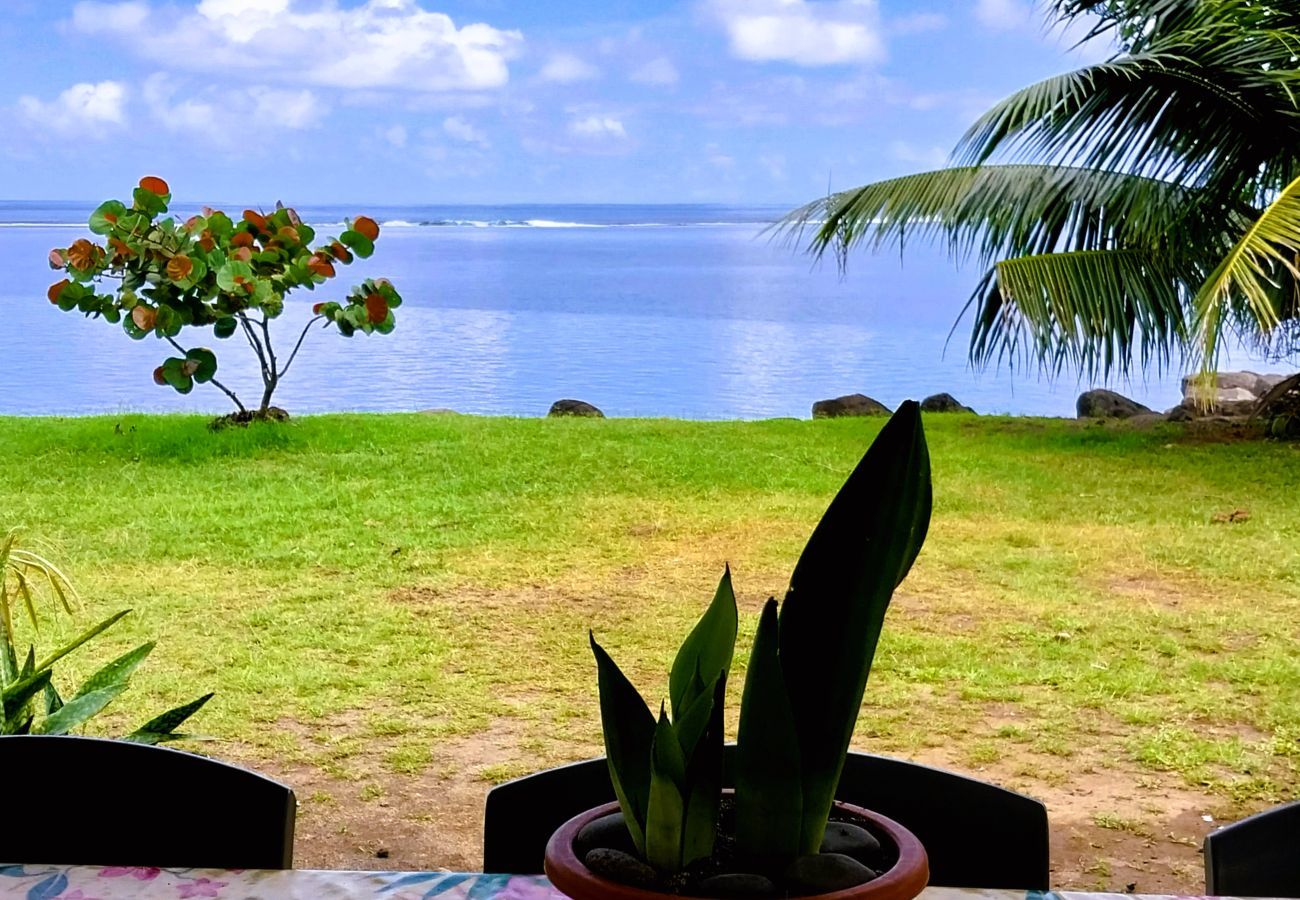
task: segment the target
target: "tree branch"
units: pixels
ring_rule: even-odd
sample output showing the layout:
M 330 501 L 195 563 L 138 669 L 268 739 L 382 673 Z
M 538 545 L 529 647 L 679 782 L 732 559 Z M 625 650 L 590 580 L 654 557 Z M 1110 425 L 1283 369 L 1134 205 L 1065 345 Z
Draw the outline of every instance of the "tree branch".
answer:
M 280 375 L 282 377 L 287 374 L 310 328 L 315 322 L 324 318 L 322 315 L 317 315 L 308 321 L 304 327 Z
M 240 323 L 250 346 L 254 351 L 258 359 L 264 384 L 269 382 L 271 375 L 261 346 L 258 342 L 250 324 L 243 312 L 236 313 L 236 317 Z

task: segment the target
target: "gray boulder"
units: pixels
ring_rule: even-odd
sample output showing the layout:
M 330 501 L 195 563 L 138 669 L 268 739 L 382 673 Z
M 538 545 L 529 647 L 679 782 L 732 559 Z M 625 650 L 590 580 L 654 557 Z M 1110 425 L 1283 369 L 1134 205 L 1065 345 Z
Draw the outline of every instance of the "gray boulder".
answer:
M 876 400 L 859 393 L 855 393 L 831 399 L 814 402 L 812 409 L 813 419 L 851 416 L 864 416 L 889 415 L 892 411 Z
M 1271 374 L 1264 375 L 1248 371 L 1236 372 L 1218 372 L 1214 374 L 1213 393 L 1210 399 L 1214 405 L 1254 400 L 1259 399 L 1287 376 Z M 1181 383 L 1184 404 L 1195 403 L 1198 399 L 1198 375 L 1184 376 Z
M 572 399 L 561 399 L 552 404 L 548 412 L 548 417 L 563 417 L 567 416 L 588 417 L 604 417 L 603 412 L 595 406 L 584 401 Z
M 1113 418 L 1126 419 L 1136 415 L 1154 413 L 1151 409 L 1116 392 L 1104 389 L 1094 389 L 1079 395 L 1076 406 L 1078 418 Z
M 973 409 L 962 404 L 951 395 L 945 392 L 926 397 L 920 404 L 920 410 L 927 412 L 945 412 L 974 413 Z

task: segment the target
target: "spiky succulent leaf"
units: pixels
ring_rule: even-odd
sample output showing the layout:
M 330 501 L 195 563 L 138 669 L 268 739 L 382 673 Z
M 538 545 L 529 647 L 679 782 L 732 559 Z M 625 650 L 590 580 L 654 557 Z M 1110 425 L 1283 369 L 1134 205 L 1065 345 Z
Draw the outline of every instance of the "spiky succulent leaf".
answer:
M 154 744 L 188 738 L 191 736 L 178 734 L 173 730 L 190 718 L 213 697 L 214 693 L 208 693 L 190 702 L 162 713 L 127 735 L 123 739 L 139 743 Z
M 929 460 L 918 403 L 907 400 L 890 419 L 823 515 L 798 561 L 779 618 L 779 655 L 797 731 L 802 774 L 803 812 L 801 847 L 805 853 L 819 849 L 891 595 L 909 570 L 926 536 L 932 504 Z

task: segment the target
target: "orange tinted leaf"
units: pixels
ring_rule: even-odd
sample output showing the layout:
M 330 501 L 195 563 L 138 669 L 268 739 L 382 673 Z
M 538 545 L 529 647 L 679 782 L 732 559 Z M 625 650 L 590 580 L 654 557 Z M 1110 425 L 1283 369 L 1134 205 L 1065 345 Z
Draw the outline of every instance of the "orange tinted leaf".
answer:
M 242 262 L 247 262 L 251 261 L 252 255 L 252 249 L 246 246 L 239 247 L 231 253 L 230 258 Z
M 266 220 L 264 216 L 254 210 L 246 209 L 243 213 L 243 219 L 254 226 L 260 232 L 266 230 Z
M 85 271 L 94 267 L 96 260 L 98 247 L 83 237 L 76 241 L 67 251 L 67 260 L 74 268 Z
M 193 269 L 193 262 L 187 257 L 183 255 L 179 255 L 172 258 L 168 263 L 165 270 L 168 277 L 175 281 L 181 281 L 188 277 Z
M 353 221 L 352 228 L 372 241 L 376 240 L 379 234 L 379 225 L 371 218 L 364 216 L 360 216 Z
M 326 304 L 323 302 L 318 302 L 313 305 L 312 310 L 313 315 L 318 315 Z
M 335 241 L 329 247 L 330 252 L 340 261 L 346 264 L 351 263 L 353 258 L 351 252 L 341 242 Z
M 382 323 L 387 318 L 389 310 L 387 301 L 380 294 L 371 294 L 366 298 L 365 303 L 367 313 L 367 317 L 370 323 L 377 324 Z
M 195 215 L 197 216 L 191 216 L 185 223 L 185 230 L 192 231 L 196 228 L 199 223 L 203 221 L 202 217 Z
M 199 241 L 199 245 L 205 252 L 209 252 L 215 248 L 215 241 L 210 231 L 206 229 L 202 234 Z
M 318 254 L 312 256 L 307 264 L 308 269 L 313 273 L 327 278 L 335 276 L 335 271 L 331 261 Z
M 149 191 L 160 196 L 169 194 L 170 192 L 167 182 L 160 178 L 153 176 L 146 176 L 140 180 L 139 185 L 142 189 Z
M 295 244 L 300 241 L 300 235 L 296 228 L 292 226 L 285 226 L 278 229 L 277 236 L 286 242 Z
M 51 285 L 47 292 L 47 296 L 51 304 L 56 304 L 60 295 L 65 287 L 71 283 L 68 279 L 64 279 L 52 285 Z
M 162 366 L 158 366 L 153 373 L 153 379 L 155 383 L 161 386 L 166 386 L 166 381 L 163 372 L 164 370 Z
M 143 331 L 148 331 L 152 330 L 156 321 L 156 313 L 154 309 L 141 305 L 135 307 L 132 311 L 132 320 L 137 327 Z
M 63 258 L 59 249 L 52 249 L 49 254 L 48 258 L 50 269 L 62 269 L 65 263 Z
M 230 242 L 232 247 L 252 247 L 254 240 L 253 235 L 247 231 L 240 231 L 233 235 Z

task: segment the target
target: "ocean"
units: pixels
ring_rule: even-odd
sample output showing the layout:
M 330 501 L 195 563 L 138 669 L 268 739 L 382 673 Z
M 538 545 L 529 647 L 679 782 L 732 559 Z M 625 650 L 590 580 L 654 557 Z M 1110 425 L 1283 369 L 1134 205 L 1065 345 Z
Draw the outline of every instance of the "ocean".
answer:
M 374 256 L 343 268 L 329 286 L 292 295 L 274 329 L 278 348 L 291 345 L 315 301 L 337 298 L 363 277 L 388 276 L 404 297 L 392 335 L 345 338 L 332 331 L 313 332 L 275 400 L 293 413 L 451 409 L 467 413 L 537 416 L 559 398 L 585 399 L 609 415 L 726 419 L 807 417 L 815 400 L 861 391 L 889 405 L 943 391 L 983 413 L 1071 416 L 1077 394 L 1091 385 L 1070 372 L 1046 382 L 1033 373 L 971 370 L 966 361 L 967 322 L 952 327 L 979 273 L 957 268 L 936 248 L 909 246 L 907 255 L 856 253 L 843 278 L 832 259 L 819 264 L 766 230 L 786 208 L 685 205 L 297 207 L 303 219 L 325 234 L 346 216 L 368 214 L 383 226 Z M 82 222 L 96 203 L 0 202 L 0 414 L 46 415 L 227 410 L 228 400 L 210 385 L 183 396 L 153 383 L 150 373 L 171 351 L 159 340 L 132 341 L 119 328 L 50 305 L 44 292 L 57 277 L 46 265 L 47 251 L 89 233 Z M 247 402 L 261 395 L 255 360 L 238 337 L 219 342 L 209 331 L 180 335 L 182 344 L 216 349 L 221 379 Z M 1110 386 L 1158 410 L 1179 402 L 1179 373 L 1145 372 Z M 1235 368 L 1270 369 L 1238 350 L 1228 362 Z M 172 212 L 184 218 L 198 207 L 175 203 Z M 221 206 L 238 214 L 243 204 Z

